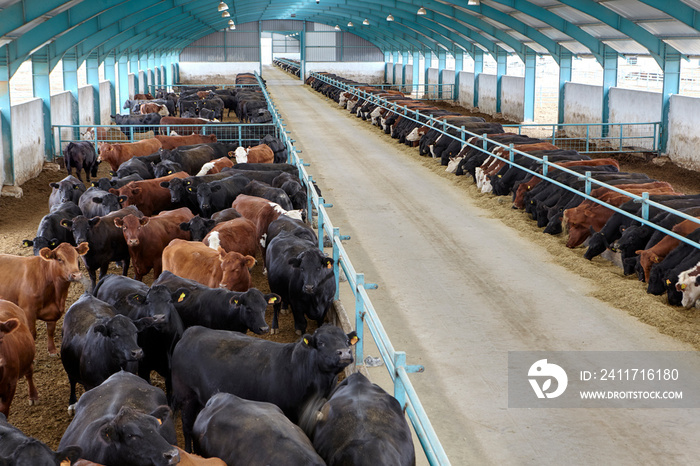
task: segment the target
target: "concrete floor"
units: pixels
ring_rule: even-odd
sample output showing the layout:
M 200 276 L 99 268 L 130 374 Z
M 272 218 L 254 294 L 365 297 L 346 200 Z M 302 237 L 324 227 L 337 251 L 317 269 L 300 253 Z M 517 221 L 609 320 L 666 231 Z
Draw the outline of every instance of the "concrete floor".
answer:
M 515 231 L 488 217 L 460 190 L 397 151 L 396 141 L 370 128 L 367 122 L 345 116 L 327 99 L 276 68 L 266 67 L 263 72 L 270 92 L 313 175 L 328 202 L 334 203 L 330 211 L 333 224 L 352 237 L 345 245 L 357 271 L 365 274 L 366 281 L 380 284 L 378 290 L 368 292 L 396 349 L 406 351 L 409 364 L 423 364 L 427 371 L 410 377 L 452 464 L 688 464 L 700 462 L 699 427 L 697 412 L 691 409 L 508 409 L 508 351 L 599 351 L 603 350 L 648 351 L 692 351 L 691 347 L 662 334 L 617 309 L 586 296 L 586 284 L 579 276 L 548 262 L 546 252 L 523 240 Z M 370 369 L 371 378 L 390 392 L 394 391 L 384 367 Z M 345 282 L 341 299 L 349 311 L 355 308 Z M 427 463 L 417 443 L 419 464 Z M 365 354 L 379 355 L 370 345 Z

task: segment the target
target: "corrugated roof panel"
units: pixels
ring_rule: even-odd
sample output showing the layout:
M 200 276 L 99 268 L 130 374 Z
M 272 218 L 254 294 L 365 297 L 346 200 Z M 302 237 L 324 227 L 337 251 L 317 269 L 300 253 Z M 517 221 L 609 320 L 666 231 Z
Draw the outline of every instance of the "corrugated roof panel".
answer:
M 298 31 L 303 29 L 303 21 L 295 20 L 266 20 L 262 21 L 261 28 L 267 31 L 273 30 L 280 31 Z
M 531 4 L 532 3 L 541 7 L 546 7 L 558 5 L 560 4 L 560 2 L 555 0 L 529 0 Z
M 527 46 L 533 50 L 538 53 L 545 54 L 549 54 L 549 51 L 544 47 L 538 43 L 534 42 L 525 42 L 526 47 Z
M 663 37 L 695 37 L 700 36 L 700 31 L 699 31 L 676 20 L 669 20 L 667 21 L 659 21 L 639 22 L 637 24 L 655 35 Z
M 507 13 L 509 13 L 513 11 L 517 11 L 515 9 L 507 5 L 493 1 L 485 0 L 481 2 L 481 3 L 498 10 Z
M 506 26 L 502 23 L 487 17 L 481 17 L 481 20 L 491 25 L 500 30 L 504 30 L 508 28 L 507 26 Z
M 582 26 L 581 29 L 589 34 L 594 37 L 600 39 L 624 39 L 629 38 L 625 34 L 605 24 L 600 23 L 596 25 Z
M 663 41 L 677 50 L 684 54 L 692 56 L 700 56 L 700 39 L 675 39 L 668 39 Z
M 516 39 L 521 42 L 527 42 L 532 40 L 532 39 L 514 30 L 507 30 L 505 32 Z
M 577 41 L 564 41 L 559 44 L 574 54 L 584 55 L 591 54 L 590 50 L 579 42 Z
M 601 22 L 597 19 L 574 8 L 566 6 L 558 6 L 548 9 L 553 13 L 574 24 L 593 24 Z
M 511 16 L 532 27 L 539 28 L 549 27 L 548 24 L 538 19 L 526 14 L 522 13 L 515 13 L 511 15 Z
M 567 41 L 572 39 L 571 37 L 559 30 L 554 28 L 549 27 L 545 28 L 539 29 L 539 32 L 553 40 L 558 42 L 563 41 Z
M 224 32 L 216 32 L 201 38 L 191 44 L 191 46 L 222 46 L 224 43 Z
M 497 45 L 502 48 L 508 53 L 515 53 L 515 49 L 514 49 L 507 44 L 506 44 L 502 42 L 497 42 Z
M 603 44 L 604 43 L 612 48 L 618 52 L 622 54 L 649 55 L 649 50 L 633 40 L 603 40 Z
M 697 10 L 700 10 L 700 0 L 680 0 L 684 3 L 688 5 Z
M 670 17 L 669 15 L 657 9 L 647 5 L 637 0 L 613 0 L 609 1 L 602 1 L 598 3 L 619 14 L 624 17 L 633 21 L 640 19 L 648 20 L 649 19 L 666 19 Z

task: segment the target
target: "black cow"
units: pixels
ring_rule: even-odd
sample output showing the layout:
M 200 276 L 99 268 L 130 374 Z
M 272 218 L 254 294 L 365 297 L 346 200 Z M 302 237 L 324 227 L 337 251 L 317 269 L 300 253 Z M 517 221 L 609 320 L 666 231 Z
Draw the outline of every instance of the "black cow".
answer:
M 197 187 L 201 184 L 230 177 L 232 175 L 227 172 L 221 172 L 216 174 L 200 176 L 194 176 L 183 178 L 174 178 L 168 181 L 161 182 L 160 186 L 169 189 L 173 205 L 177 207 L 188 207 L 194 213 L 200 212 L 199 204 L 197 198 Z
M 286 417 L 280 408 L 270 403 L 246 400 L 228 393 L 218 393 L 211 397 L 197 417 L 193 427 L 193 440 L 194 452 L 205 457 L 215 457 L 224 460 L 227 464 L 304 466 L 315 465 L 321 466 L 325 464 L 303 431 Z M 251 448 L 251 442 L 255 442 L 255 448 Z
M 139 157 L 134 157 L 122 163 L 118 168 L 115 174 L 116 178 L 120 180 L 126 179 L 128 176 L 137 175 L 142 179 L 153 179 L 155 176 L 152 163 L 145 160 Z
M 161 115 L 157 113 L 152 113 L 144 115 L 124 115 L 118 114 L 110 116 L 129 139 L 132 137 L 132 128 L 140 129 L 144 132 L 151 130 L 156 131 L 157 129 L 156 125 L 160 125 Z
M 692 267 L 700 260 L 700 250 L 682 241 L 678 246 L 671 251 L 662 261 L 653 265 L 650 271 L 647 289 L 647 293 L 657 295 L 661 295 L 670 287 L 675 288 L 679 273 Z M 688 239 L 696 242 L 700 241 L 700 229 L 696 229 L 687 236 Z M 679 271 L 673 272 L 681 264 L 683 264 Z
M 299 173 L 298 169 L 295 165 L 286 163 L 275 163 L 271 164 L 267 163 L 237 163 L 231 168 L 238 170 L 268 171 L 279 171 L 286 172 L 292 175 L 297 179 L 299 179 Z
M 291 306 L 297 334 L 305 333 L 307 324 L 306 316 L 317 321 L 320 326 L 333 302 L 336 288 L 333 270 L 333 259 L 325 255 L 318 249 L 318 245 L 297 236 L 294 232 L 282 231 L 266 245 L 265 262 L 271 291 L 280 294 L 283 303 L 275 303 L 272 324 L 273 334 L 278 327 L 278 315 L 282 304 Z
M 137 332 L 154 323 L 151 317 L 134 321 L 123 315 L 118 315 L 114 307 L 85 292 L 69 309 L 64 316 L 61 352 L 61 360 L 68 376 L 70 387 L 69 411 L 72 411 L 77 400 L 76 393 L 76 384 L 81 383 L 86 391 L 98 386 L 112 374 L 124 369 L 134 373 L 138 370 L 137 362 L 143 357 L 143 351 L 137 344 Z
M 235 208 L 231 207 L 230 208 L 224 209 L 213 214 L 212 213 L 211 219 L 216 221 L 218 223 L 225 221 L 230 220 L 241 217 L 241 215 Z
M 296 422 L 305 403 L 309 400 L 327 396 L 337 381 L 337 374 L 354 361 L 351 346 L 358 340 L 354 331 L 346 335 L 340 328 L 330 325 L 323 325 L 312 335 L 306 335 L 295 343 L 283 344 L 224 330 L 214 330 L 199 326 L 188 328 L 173 352 L 173 404 L 176 409 L 181 409 L 186 451 L 191 451 L 192 428 L 197 415 L 211 397 L 218 392 L 230 393 L 249 400 L 270 402 L 278 406 L 292 422 Z
M 170 161 L 179 164 L 182 170 L 192 175 L 198 174 L 204 164 L 219 157 L 219 153 L 216 148 L 208 144 L 201 144 L 199 145 L 181 147 L 171 150 L 165 150 L 161 149 L 159 152 L 161 161 Z
M 269 332 L 269 327 L 265 321 L 265 312 L 268 304 L 272 304 L 280 300 L 279 295 L 273 293 L 264 294 L 255 288 L 242 292 L 231 291 L 221 288 L 209 288 L 197 282 L 177 276 L 168 271 L 164 271 L 152 285 L 162 285 L 168 288 L 172 294 L 186 290 L 190 293 L 183 301 L 175 300 L 174 305 L 180 316 L 185 327 L 198 325 L 210 328 L 234 331 L 244 333 L 249 329 L 257 334 L 263 334 Z
M 188 222 L 184 222 L 180 224 L 180 229 L 190 232 L 191 241 L 202 241 L 204 238 L 211 230 L 219 222 L 213 219 L 204 218 L 197 215 Z
M 48 185 L 52 188 L 48 205 L 50 210 L 55 206 L 68 201 L 73 201 L 77 206 L 80 196 L 84 193 L 86 189 L 82 182 L 72 175 L 70 175 L 57 182 L 53 182 Z
M 226 167 L 219 173 L 227 174 L 228 176 L 237 175 L 242 175 L 252 180 L 260 181 L 271 185 L 273 180 L 283 172 L 279 170 L 255 170 L 241 169 Z M 272 167 L 277 164 L 266 164 Z
M 61 243 L 65 242 L 76 245 L 72 234 L 63 227 L 62 228 L 61 222 L 72 219 L 82 214 L 80 209 L 73 201 L 68 201 L 54 206 L 53 210 L 42 218 L 38 227 L 36 237 L 32 240 L 23 240 L 23 246 L 28 247 L 33 246 L 34 256 L 38 255 L 40 250 L 45 247 L 52 249 L 56 248 Z
M 399 402 L 379 386 L 372 383 L 361 373 L 354 373 L 337 385 L 327 401 L 317 413 L 315 426 L 310 432 L 314 447 L 328 465 L 401 465 L 405 466 L 414 465 L 416 461 L 412 435 Z
M 255 180 L 251 180 L 243 189 L 242 194 L 259 197 L 269 200 L 278 204 L 285 210 L 293 210 L 294 208 L 290 199 L 286 192 L 282 189 L 273 187 L 268 184 Z
M 306 240 L 313 244 L 318 244 L 318 237 L 313 229 L 306 223 L 298 219 L 289 217 L 285 215 L 281 215 L 275 220 L 273 220 L 267 228 L 267 233 L 266 240 L 268 244 L 278 235 L 284 231 L 288 232 L 299 238 L 305 239 Z
M 122 273 L 126 276 L 130 263 L 130 254 L 122 230 L 114 225 L 114 218 L 122 218 L 130 214 L 140 218 L 144 215 L 134 206 L 129 206 L 102 217 L 90 218 L 81 215 L 70 221 L 62 221 L 62 225 L 71 231 L 76 241 L 89 243 L 89 250 L 85 255 L 81 256 L 91 280 L 91 285 L 94 289 L 97 279 L 97 270 L 100 270 L 100 278 L 105 276 L 111 261 L 119 261 L 123 263 Z
M 134 173 L 121 178 L 114 178 L 110 179 L 105 177 L 101 178 L 97 181 L 92 181 L 92 186 L 103 190 L 104 191 L 109 192 L 110 189 L 118 189 L 123 186 L 127 184 L 131 181 L 140 181 L 145 179 L 138 174 Z
M 105 216 L 111 212 L 119 210 L 121 206 L 116 195 L 95 187 L 89 187 L 79 199 L 79 207 L 83 215 L 89 218 L 100 216 Z
M 165 379 L 166 393 L 171 394 L 171 373 L 170 362 L 172 350 L 184 331 L 184 326 L 180 317 L 174 306 L 174 302 L 182 302 L 187 299 L 189 291 L 185 289 L 176 290 L 173 294 L 167 287 L 155 285 L 150 288 L 142 282 L 123 276 L 110 274 L 102 278 L 94 290 L 94 295 L 99 299 L 113 306 L 117 311 L 133 320 L 137 320 L 146 317 L 153 317 L 155 321 L 154 325 L 146 328 L 139 332 L 137 339 L 138 346 L 143 349 L 144 355 L 138 366 L 138 374 L 150 383 L 150 374 L 153 369 Z
M 75 168 L 77 177 L 82 183 L 81 170 L 85 171 L 87 182 L 90 182 L 90 176 L 96 177 L 99 164 L 93 143 L 87 141 L 79 141 L 75 142 L 69 142 L 63 151 L 65 165 L 68 175 L 72 175 L 72 169 Z
M 242 193 L 251 180 L 245 176 L 235 175 L 223 179 L 200 184 L 197 188 L 197 198 L 199 209 L 204 217 L 210 217 L 212 213 L 222 210 L 231 206 L 236 197 Z
M 159 163 L 153 166 L 154 176 L 158 178 L 182 171 L 185 171 L 180 163 L 174 162 L 170 160 L 161 160 Z M 196 173 L 190 173 L 190 175 L 196 175 Z
M 103 465 L 158 466 L 167 466 L 176 464 L 180 461 L 179 452 L 174 446 L 176 441 L 173 419 L 162 390 L 150 385 L 137 376 L 124 372 L 118 372 L 107 379 L 99 386 L 84 394 L 76 405 L 75 416 L 62 437 L 59 448 L 75 445 L 81 448 L 83 458 Z
M 0 412 L 0 465 L 37 466 L 62 466 L 67 460 L 72 466 L 78 459 L 83 450 L 79 447 L 75 446 L 68 446 L 56 452 L 52 451 L 46 444 L 34 438 L 27 436 L 17 428 L 8 423 L 4 414 Z

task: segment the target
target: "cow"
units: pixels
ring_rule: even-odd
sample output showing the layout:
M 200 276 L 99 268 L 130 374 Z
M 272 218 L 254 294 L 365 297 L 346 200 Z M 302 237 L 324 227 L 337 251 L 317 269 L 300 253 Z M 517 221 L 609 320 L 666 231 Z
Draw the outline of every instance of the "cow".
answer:
M 80 198 L 78 205 L 83 215 L 89 218 L 108 215 L 111 212 L 119 210 L 121 207 L 117 195 L 114 194 L 95 187 L 89 187 Z
M 261 145 L 246 148 L 240 147 L 235 150 L 236 163 L 274 163 L 274 152 L 265 144 L 259 144 Z
M 180 228 L 184 231 L 189 231 L 192 241 L 202 241 L 205 237 L 218 222 L 216 220 L 204 218 L 196 214 L 189 222 L 184 222 L 180 224 Z
M 271 403 L 246 400 L 229 393 L 218 393 L 211 397 L 197 417 L 193 426 L 193 443 L 194 451 L 208 457 L 212 456 L 223 459 L 227 464 L 270 465 L 274 464 L 294 466 L 322 466 L 326 464 L 316 452 L 313 446 L 302 429 L 290 421 L 278 406 Z M 255 448 L 251 448 L 251 441 L 255 441 Z
M 26 239 L 22 243 L 24 247 L 33 247 L 33 252 L 36 257 L 40 250 L 46 247 L 54 250 L 60 243 L 68 243 L 75 246 L 76 244 L 72 235 L 62 227 L 61 222 L 71 219 L 82 214 L 80 209 L 72 200 L 58 205 L 48 214 L 44 216 L 40 222 L 36 235 L 33 240 Z
M 216 224 L 202 241 L 204 245 L 211 246 L 209 239 L 216 233 L 216 240 L 221 247 L 227 252 L 235 251 L 243 255 L 255 257 L 259 249 L 259 244 L 257 240 L 256 227 L 253 222 L 245 218 L 238 218 Z
M 234 175 L 222 179 L 209 182 L 201 183 L 196 187 L 196 194 L 199 208 L 203 216 L 210 217 L 212 213 L 231 207 L 236 198 L 243 193 L 244 189 L 252 181 L 243 175 Z
M 142 176 L 136 174 L 132 174 L 122 178 L 112 178 L 112 179 L 104 177 L 92 182 L 92 186 L 103 190 L 107 192 L 112 188 L 117 189 L 127 184 L 131 181 L 140 181 L 144 179 Z
M 313 244 L 318 244 L 318 238 L 316 233 L 311 226 L 300 220 L 283 215 L 269 224 L 267 231 L 267 238 L 268 243 L 282 232 L 288 232 L 300 238 L 306 239 Z
M 93 144 L 88 141 L 78 141 L 76 142 L 69 142 L 63 151 L 65 166 L 69 176 L 72 175 L 72 169 L 75 167 L 77 179 L 82 182 L 80 171 L 85 170 L 86 179 L 89 184 L 91 176 L 96 177 L 99 165 Z
M 144 317 L 152 317 L 156 319 L 154 325 L 146 328 L 139 333 L 137 339 L 138 346 L 143 349 L 144 355 L 138 365 L 138 374 L 150 383 L 150 374 L 153 369 L 165 379 L 166 393 L 171 395 L 170 358 L 175 344 L 180 338 L 185 329 L 183 323 L 173 303 L 184 301 L 190 293 L 185 287 L 172 292 L 166 287 L 159 284 L 149 287 L 143 283 L 124 276 L 114 275 L 107 275 L 100 280 L 94 291 L 95 297 L 113 306 L 117 311 L 133 320 L 137 320 Z
M 251 180 L 245 187 L 242 192 L 242 194 L 263 198 L 280 205 L 283 209 L 288 211 L 294 208 L 290 199 L 286 192 L 281 188 L 275 188 L 266 183 L 255 180 Z
M 149 216 L 173 207 L 170 190 L 163 187 L 162 183 L 171 181 L 175 178 L 185 178 L 190 175 L 184 171 L 171 174 L 163 177 L 150 180 L 134 181 L 118 189 L 110 189 L 109 192 L 118 196 L 121 206 L 126 207 L 132 205 L 136 206 L 144 215 Z
M 261 245 L 265 246 L 265 240 L 269 224 L 281 215 L 286 215 L 294 218 L 301 219 L 302 215 L 302 211 L 285 211 L 279 205 L 262 198 L 242 194 L 237 196 L 232 205 L 243 217 L 247 218 L 255 223 L 257 232 L 257 239 L 261 241 Z
M 100 278 L 105 276 L 111 261 L 122 261 L 122 274 L 126 275 L 131 261 L 128 248 L 121 229 L 117 228 L 114 224 L 114 218 L 122 218 L 128 215 L 134 215 L 139 218 L 144 216 L 135 206 L 129 206 L 102 217 L 90 218 L 81 215 L 70 220 L 63 221 L 61 224 L 64 228 L 69 229 L 78 244 L 85 243 L 89 246 L 87 253 L 82 256 L 82 260 L 87 269 L 91 282 L 91 288 L 95 287 L 98 269 L 100 272 Z
M 268 243 L 265 258 L 265 264 L 271 291 L 279 294 L 282 298 L 281 303 L 275 303 L 272 326 L 273 334 L 278 328 L 278 315 L 282 304 L 291 306 L 296 334 L 304 334 L 307 325 L 306 316 L 317 321 L 320 327 L 333 302 L 336 290 L 333 268 L 334 261 L 318 249 L 318 245 L 305 238 L 297 236 L 293 231 L 282 231 Z
M 155 179 L 153 164 L 146 161 L 144 157 L 133 157 L 120 165 L 116 172 L 110 172 L 117 180 L 123 180 L 134 175 L 138 175 L 138 180 Z M 117 188 L 125 185 L 127 183 L 121 183 Z
M 340 328 L 330 325 L 323 325 L 312 335 L 305 334 L 298 342 L 285 344 L 268 341 L 234 332 L 195 326 L 187 329 L 173 351 L 173 406 L 181 411 L 186 450 L 191 451 L 192 430 L 196 416 L 210 398 L 218 392 L 230 393 L 249 400 L 270 402 L 277 405 L 292 422 L 298 421 L 303 406 L 309 400 L 327 396 L 337 381 L 337 374 L 354 361 L 351 346 L 357 342 L 356 332 L 345 334 Z
M 156 466 L 167 466 L 177 464 L 180 459 L 176 444 L 175 431 L 171 412 L 167 405 L 165 396 L 159 388 L 153 387 L 135 375 L 124 372 L 118 372 L 107 379 L 99 386 L 85 393 L 78 402 L 75 408 L 75 415 L 59 442 L 59 449 L 74 445 L 82 448 L 82 457 L 90 461 L 107 465 Z
M 184 171 L 182 165 L 176 162 L 168 160 L 161 160 L 158 164 L 154 165 L 153 168 L 155 178 L 159 178 L 165 176 L 170 175 L 177 172 Z M 186 172 L 190 174 L 192 173 Z
M 122 218 L 115 218 L 114 223 L 117 227 L 121 228 L 128 247 L 134 270 L 134 279 L 140 280 L 153 269 L 154 273 L 154 280 L 161 273 L 163 266 L 162 254 L 165 247 L 174 239 L 180 239 L 189 240 L 189 233 L 184 231 L 179 228 L 180 223 L 189 221 L 193 216 L 192 212 L 186 208 L 180 208 L 175 210 L 162 212 L 156 216 L 150 217 L 146 216 L 139 218 L 133 215 L 128 215 Z
M 26 436 L 23 432 L 11 425 L 3 414 L 0 414 L 0 464 L 5 465 L 38 466 L 67 466 L 67 464 L 75 465 L 82 451 L 81 447 L 69 446 L 56 452 L 52 451 L 46 444 L 34 438 Z
M 156 113 L 151 114 L 141 115 L 122 115 L 118 114 L 110 116 L 120 128 L 127 137 L 127 138 L 131 139 L 133 134 L 133 139 L 140 140 L 153 138 L 154 132 L 161 121 L 161 115 Z M 133 129 L 140 130 L 142 131 L 134 134 Z
M 180 456 L 180 461 L 177 466 L 226 466 L 226 463 L 222 460 L 218 458 L 214 457 L 205 458 L 195 454 L 186 452 L 178 447 L 178 451 Z
M 100 144 L 98 161 L 106 161 L 110 166 L 112 170 L 116 171 L 122 163 L 136 156 L 143 156 L 151 154 L 158 151 L 162 147 L 161 143 L 158 139 L 152 138 L 130 143 L 121 143 L 111 144 L 107 142 Z
M 73 412 L 76 401 L 76 384 L 80 383 L 87 391 L 101 384 L 112 374 L 121 370 L 137 373 L 138 362 L 143 356 L 143 350 L 137 345 L 137 332 L 153 324 L 154 318 L 147 317 L 134 321 L 124 315 L 118 314 L 114 307 L 96 298 L 88 293 L 84 293 L 67 311 L 63 323 L 63 335 L 61 349 L 61 360 L 68 376 L 70 387 L 69 412 Z
M 22 377 L 26 377 L 29 394 L 29 405 L 35 405 L 38 399 L 38 393 L 33 380 L 33 362 L 35 354 L 35 346 L 25 311 L 15 304 L 0 298 L 0 413 L 8 417 L 18 382 Z M 0 458 L 3 453 L 2 445 L 5 440 L 0 434 Z
M 207 144 L 202 144 L 191 146 L 183 146 L 170 151 L 164 150 L 160 152 L 161 161 L 170 161 L 179 164 L 182 170 L 187 172 L 191 175 L 195 175 L 200 171 L 204 164 L 220 157 L 219 152 L 216 146 Z
M 700 275 L 700 262 L 691 268 L 683 271 L 679 274 L 676 286 L 676 290 L 682 293 L 682 299 L 681 304 L 684 308 L 689 309 L 694 306 L 696 302 L 700 297 L 700 283 L 698 279 Z
M 169 116 L 161 118 L 160 122 L 161 126 L 166 124 L 167 128 L 160 128 L 160 133 L 163 135 L 169 135 L 172 131 L 180 135 L 200 134 L 202 131 L 202 126 L 211 122 L 207 121 L 209 120 L 198 118 L 185 118 Z
M 143 93 L 139 94 L 135 94 L 133 100 L 152 100 L 155 98 L 149 93 Z
M 265 321 L 265 314 L 268 304 L 272 304 L 280 299 L 279 295 L 271 293 L 264 294 L 254 287 L 244 292 L 235 292 L 222 288 L 211 288 L 192 280 L 180 277 L 168 271 L 164 271 L 152 286 L 166 286 L 172 293 L 182 293 L 183 288 L 189 292 L 180 300 L 180 294 L 174 304 L 186 328 L 198 325 L 216 329 L 235 331 L 243 333 L 249 330 L 256 334 L 264 334 L 269 331 L 269 327 Z
M 387 464 L 409 466 L 416 465 L 415 450 L 410 429 L 406 421 L 401 404 L 391 395 L 359 373 L 353 373 L 335 387 L 328 400 L 314 416 L 315 424 L 309 431 L 315 449 L 328 465 L 339 465 L 343 464 L 362 465 Z
M 0 298 L 13 302 L 26 312 L 28 325 L 32 335 L 36 339 L 36 319 L 46 321 L 47 330 L 48 350 L 50 355 L 57 355 L 54 339 L 56 323 L 64 312 L 68 289 L 71 283 L 81 280 L 82 276 L 79 270 L 78 257 L 85 254 L 89 248 L 87 243 L 80 243 L 76 248 L 67 243 L 62 243 L 53 250 L 46 248 L 40 250 L 38 256 L 28 257 L 0 254 L 0 281 L 3 285 L 0 289 Z
M 228 208 L 212 214 L 211 219 L 216 221 L 218 223 L 225 221 L 230 220 L 241 217 L 241 214 L 237 210 L 232 207 Z
M 52 189 L 49 199 L 48 206 L 51 211 L 54 206 L 70 201 L 74 202 L 77 206 L 80 196 L 84 193 L 86 189 L 83 183 L 71 174 L 57 183 L 52 181 L 49 185 Z
M 180 136 L 157 135 L 154 137 L 160 141 L 163 150 L 171 150 L 181 146 L 201 144 L 217 142 L 216 136 L 212 134 L 208 135 L 190 134 L 192 135 Z
M 212 288 L 220 287 L 235 291 L 246 291 L 253 286 L 250 270 L 255 264 L 255 257 L 248 255 L 244 255 L 234 251 L 227 252 L 221 247 L 214 248 L 197 241 L 173 240 L 162 252 L 163 270 L 167 270 L 181 277 L 191 279 Z
M 213 160 L 204 164 L 196 176 L 201 176 L 209 174 L 213 174 L 221 172 L 222 169 L 228 167 L 233 167 L 234 165 L 230 158 L 226 157 L 221 157 Z
M 650 272 L 653 265 L 659 263 L 675 248 L 680 244 L 680 240 L 667 234 L 663 239 L 648 249 L 642 250 L 638 250 L 634 253 L 640 256 L 640 264 L 644 272 L 645 282 L 649 281 Z M 686 237 L 693 232 L 700 228 L 700 222 L 691 220 L 685 220 L 673 226 L 670 230 L 678 235 Z
M 157 113 L 163 116 L 167 116 L 170 114 L 168 109 L 166 105 L 156 103 L 152 102 L 146 102 L 141 105 L 139 110 L 141 114 Z

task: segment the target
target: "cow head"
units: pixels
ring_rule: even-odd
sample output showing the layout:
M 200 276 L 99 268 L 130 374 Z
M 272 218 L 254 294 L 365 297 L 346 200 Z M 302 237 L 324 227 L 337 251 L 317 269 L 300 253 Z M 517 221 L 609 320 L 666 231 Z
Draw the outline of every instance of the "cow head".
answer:
M 73 201 L 77 203 L 77 200 L 85 190 L 84 185 L 76 178 L 71 176 L 64 179 L 57 183 L 50 183 L 49 185 L 52 189 L 52 199 L 55 195 L 61 204 L 68 201 Z
M 337 374 L 354 361 L 352 348 L 359 340 L 355 331 L 345 334 L 339 327 L 329 324 L 324 324 L 315 331 L 313 335 L 305 334 L 301 339 L 300 344 L 309 349 L 315 351 L 316 359 L 319 369 L 324 372 Z
M 280 303 L 281 297 L 276 294 L 268 294 L 264 295 L 254 287 L 244 292 L 238 293 L 234 292 L 234 296 L 229 300 L 231 315 L 239 315 L 245 323 L 247 328 L 257 334 L 269 333 L 269 327 L 265 321 L 265 312 L 268 304 Z
M 97 159 L 100 162 L 104 160 L 109 160 L 110 157 L 115 157 L 115 150 L 113 145 L 105 142 L 103 142 L 99 147 L 98 151 L 99 155 Z M 119 167 L 113 167 L 114 171 Z
M 170 409 L 166 406 L 161 406 L 149 414 L 144 413 L 130 407 L 123 406 L 114 418 L 99 428 L 97 435 L 100 441 L 111 451 L 113 464 L 128 464 L 138 466 L 154 465 L 159 466 L 167 466 L 179 463 L 180 457 L 177 448 L 169 444 L 159 432 L 160 426 L 164 424 L 171 415 Z
M 139 361 L 143 356 L 143 350 L 137 345 L 137 333 L 153 323 L 153 318 L 145 318 L 134 321 L 123 315 L 118 315 L 93 325 L 93 331 L 110 340 L 111 346 L 110 358 L 119 365 L 122 369 L 126 368 L 127 363 Z
M 56 249 L 52 250 L 47 247 L 40 250 L 39 255 L 43 260 L 47 262 L 53 276 L 60 279 L 71 282 L 80 280 L 82 275 L 79 269 L 78 257 L 87 253 L 89 248 L 88 243 L 84 242 L 77 247 L 74 247 L 68 243 L 61 243 Z
M 27 239 L 23 240 L 22 245 L 24 247 L 33 247 L 33 252 L 35 256 L 39 255 L 39 251 L 44 248 L 55 249 L 58 245 L 60 241 L 56 238 L 47 238 L 38 236 L 31 240 Z
M 71 446 L 56 452 L 52 451 L 47 445 L 36 439 L 32 438 L 26 438 L 26 440 L 19 444 L 8 457 L 0 457 L 0 465 L 35 466 L 56 466 L 68 463 L 73 464 L 78 460 L 82 452 L 81 448 L 77 446 Z
M 109 192 L 117 196 L 117 199 L 121 207 L 126 207 L 132 205 L 140 205 L 143 201 L 143 188 L 134 185 L 134 182 L 129 182 L 128 184 L 118 189 L 111 188 Z
M 688 309 L 694 306 L 695 302 L 700 298 L 700 288 L 698 285 L 700 282 L 700 267 L 697 265 L 689 269 L 681 272 L 678 276 L 678 280 L 675 287 L 678 292 L 682 293 L 682 298 L 681 303 L 684 308 Z
M 312 295 L 316 293 L 318 288 L 328 280 L 333 280 L 333 259 L 324 255 L 322 252 L 315 248 L 303 250 L 297 257 L 289 259 L 288 263 L 293 267 L 299 275 L 302 284 L 301 291 L 305 294 Z
M 172 204 L 178 204 L 186 201 L 189 195 L 188 188 L 189 186 L 191 192 L 191 181 L 178 178 L 174 178 L 168 181 L 164 181 L 160 183 L 160 186 L 169 190 L 170 192 L 170 196 Z
M 181 230 L 190 232 L 191 241 L 202 241 L 207 234 L 212 230 L 217 223 L 216 221 L 209 219 L 203 218 L 197 215 L 188 222 L 184 222 L 179 225 Z
M 127 244 L 130 247 L 137 247 L 140 243 L 141 231 L 150 221 L 149 217 L 139 218 L 131 214 L 130 214 L 122 218 L 114 218 L 114 225 L 121 229 Z
M 16 318 L 11 318 L 4 322 L 0 322 L 0 344 L 2 344 L 5 335 L 11 333 L 15 330 L 20 327 L 20 321 Z
M 248 157 L 248 150 L 250 149 L 246 149 L 242 147 L 238 147 L 234 152 L 235 157 L 236 159 L 236 163 L 247 163 Z
M 203 216 L 210 217 L 212 212 L 212 194 L 222 189 L 220 184 L 211 185 L 208 183 L 203 183 L 198 186 L 196 190 L 197 201 Z M 193 191 L 194 188 L 188 187 L 189 192 Z
M 232 251 L 227 253 L 223 248 L 219 248 L 219 253 L 220 265 L 222 272 L 221 282 L 219 286 L 233 291 L 246 291 L 251 287 L 252 281 L 250 273 L 250 269 L 255 265 L 256 261 L 254 257 L 250 256 L 244 256 L 238 252 Z
M 140 309 L 139 315 L 146 315 L 154 318 L 153 327 L 157 332 L 180 337 L 184 329 L 182 322 L 174 307 L 174 303 L 186 302 L 190 295 L 190 291 L 184 288 L 179 289 L 172 293 L 165 285 L 154 285 L 148 290 L 147 294 L 135 293 L 127 297 L 127 302 L 131 305 Z
M 591 234 L 588 245 L 588 248 L 584 255 L 584 258 L 591 260 L 598 255 L 604 252 L 609 246 L 607 239 L 603 233 L 599 232 L 595 232 L 591 226 L 589 230 Z

